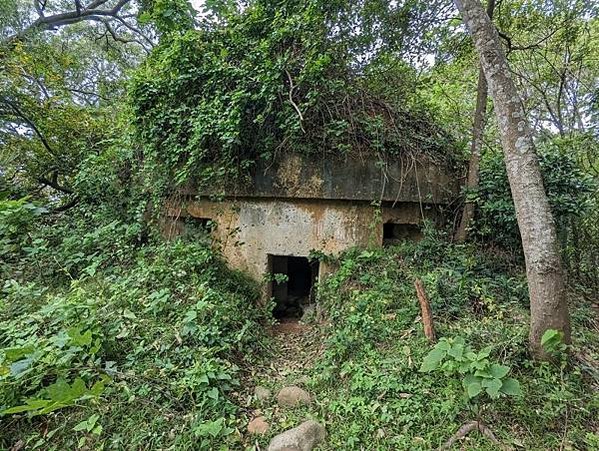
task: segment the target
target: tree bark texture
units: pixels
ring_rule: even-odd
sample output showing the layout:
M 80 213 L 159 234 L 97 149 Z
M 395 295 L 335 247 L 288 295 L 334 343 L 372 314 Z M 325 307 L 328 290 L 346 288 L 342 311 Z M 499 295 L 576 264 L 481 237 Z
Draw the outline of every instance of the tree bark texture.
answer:
M 555 224 L 544 188 L 531 131 L 519 95 L 511 77 L 510 70 L 496 30 L 479 0 L 454 0 L 462 15 L 463 20 L 472 35 L 487 81 L 490 94 L 493 99 L 503 147 L 508 177 L 524 251 L 530 300 L 531 326 L 529 339 L 532 353 L 536 357 L 547 358 L 540 343 L 543 334 L 548 328 L 563 331 L 566 342 L 570 342 L 570 325 L 565 286 L 565 276 L 561 260 Z
M 480 163 L 484 131 L 486 123 L 486 112 L 488 93 L 488 88 L 483 69 L 480 66 L 478 78 L 476 106 L 474 114 L 473 123 L 471 149 L 466 186 L 466 191 L 465 202 L 460 222 L 455 235 L 455 241 L 462 243 L 467 240 L 469 228 L 474 217 L 475 211 L 475 203 L 467 196 L 473 191 L 477 189 L 479 185 Z M 488 0 L 487 5 L 487 14 L 491 20 L 495 8 L 495 0 Z

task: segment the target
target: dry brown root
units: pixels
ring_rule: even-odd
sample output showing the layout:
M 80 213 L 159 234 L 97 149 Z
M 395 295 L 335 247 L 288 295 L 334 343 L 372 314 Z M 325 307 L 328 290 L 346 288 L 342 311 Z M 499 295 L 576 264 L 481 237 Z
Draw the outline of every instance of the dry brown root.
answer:
M 477 421 L 471 421 L 461 426 L 458 430 L 443 446 L 438 449 L 443 450 L 449 450 L 457 441 L 462 439 L 466 437 L 471 431 L 477 430 L 495 444 L 502 450 L 510 450 L 511 448 L 504 445 L 498 440 L 494 434 L 483 422 Z

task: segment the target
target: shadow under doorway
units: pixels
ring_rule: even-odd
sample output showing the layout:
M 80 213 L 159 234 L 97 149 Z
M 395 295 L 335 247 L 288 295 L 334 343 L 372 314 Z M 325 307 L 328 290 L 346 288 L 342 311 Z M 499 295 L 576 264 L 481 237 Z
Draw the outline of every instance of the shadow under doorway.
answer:
M 269 255 L 269 264 L 272 280 L 272 295 L 275 301 L 275 307 L 273 311 L 274 318 L 284 321 L 292 321 L 299 320 L 302 316 L 307 306 L 312 303 L 314 295 L 314 288 L 318 277 L 319 263 L 316 261 L 310 262 L 307 257 Z M 274 279 L 276 274 L 281 274 L 287 276 L 285 281 L 278 282 Z

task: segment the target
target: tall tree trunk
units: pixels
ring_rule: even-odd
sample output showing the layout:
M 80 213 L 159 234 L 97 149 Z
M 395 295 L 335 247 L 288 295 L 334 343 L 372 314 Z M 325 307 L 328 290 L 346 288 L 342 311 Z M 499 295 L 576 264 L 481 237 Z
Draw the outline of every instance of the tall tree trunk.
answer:
M 462 243 L 467 239 L 469 228 L 474 217 L 475 209 L 475 202 L 469 196 L 472 192 L 478 188 L 480 179 L 479 172 L 482 145 L 485 123 L 487 97 L 487 84 L 482 67 L 479 72 L 477 91 L 477 99 L 472 132 L 471 153 L 469 162 L 466 186 L 465 202 L 460 222 L 455 234 L 455 242 Z
M 530 347 L 534 356 L 542 358 L 547 357 L 540 343 L 543 334 L 548 328 L 563 331 L 566 342 L 570 342 L 570 325 L 565 286 L 565 276 L 561 260 L 555 224 L 544 188 L 531 131 L 519 95 L 511 77 L 506 57 L 502 48 L 497 31 L 478 0 L 454 0 L 473 38 L 487 81 L 490 93 L 493 99 L 503 147 L 507 172 L 521 236 L 526 265 L 531 313 Z
M 474 217 L 475 209 L 475 203 L 469 198 L 469 194 L 478 188 L 479 184 L 479 170 L 484 131 L 486 122 L 486 110 L 488 94 L 488 88 L 484 72 L 481 65 L 479 71 L 477 89 L 477 96 L 473 122 L 471 149 L 466 186 L 466 191 L 465 202 L 459 226 L 455 234 L 455 241 L 461 243 L 467 240 L 469 228 Z M 487 14 L 491 20 L 495 8 L 495 0 L 488 0 L 487 5 Z

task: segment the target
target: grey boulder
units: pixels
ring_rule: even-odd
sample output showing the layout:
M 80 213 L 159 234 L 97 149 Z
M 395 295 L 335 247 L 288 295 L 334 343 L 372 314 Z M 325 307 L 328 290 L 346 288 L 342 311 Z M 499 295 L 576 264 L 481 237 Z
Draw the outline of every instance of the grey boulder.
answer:
M 256 386 L 254 391 L 254 395 L 258 401 L 265 401 L 271 398 L 272 394 L 270 390 L 264 387 L 260 386 Z
M 296 407 L 302 405 L 309 405 L 311 402 L 311 398 L 308 392 L 299 387 L 295 386 L 290 386 L 284 388 L 280 390 L 277 396 L 277 400 L 278 404 L 282 407 Z
M 297 427 L 286 431 L 274 437 L 269 444 L 268 451 L 312 451 L 315 446 L 324 440 L 326 433 L 325 427 L 313 420 L 309 420 L 304 422 Z

